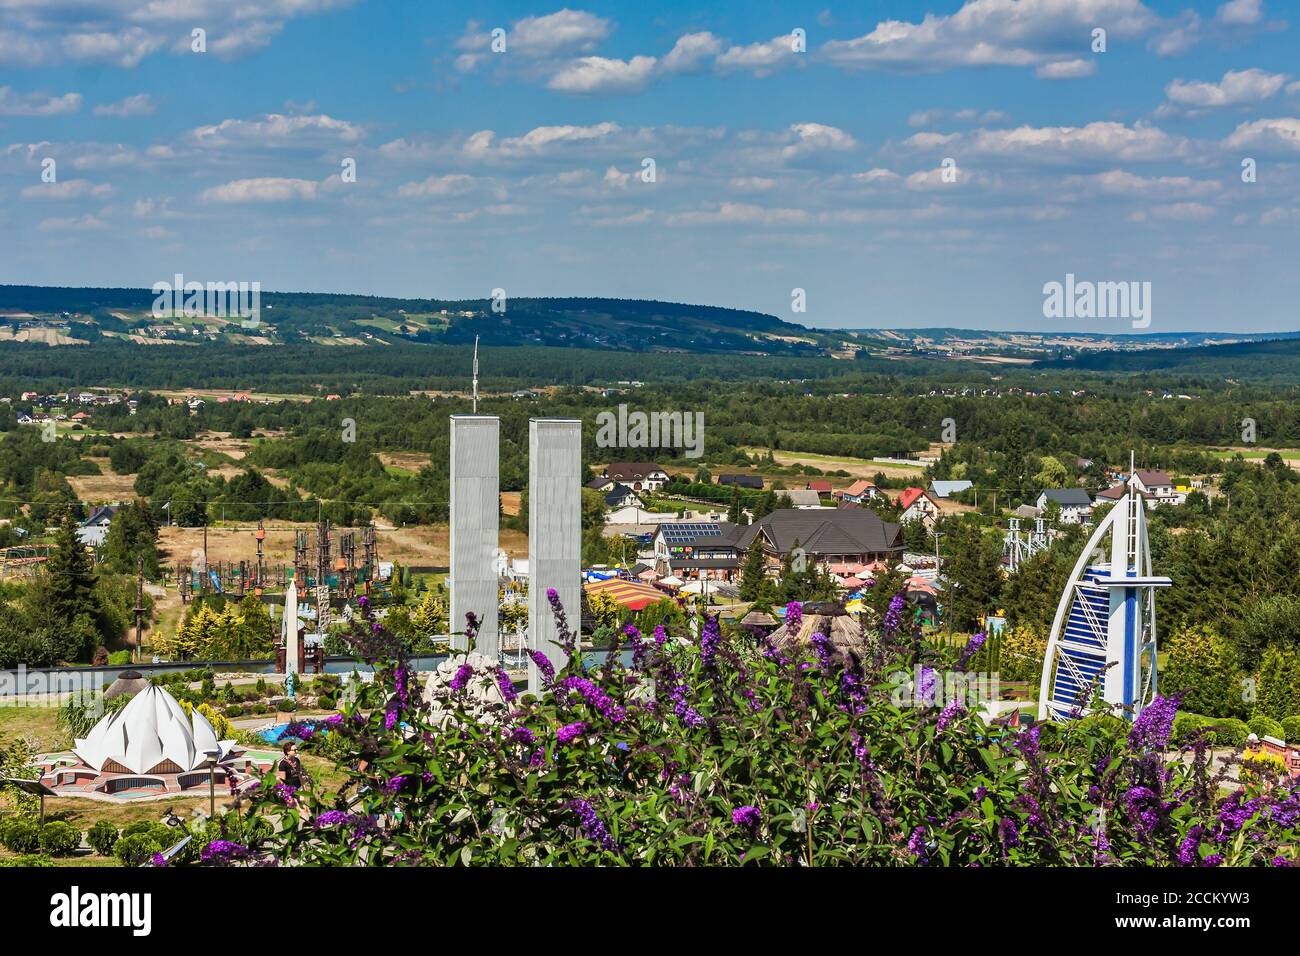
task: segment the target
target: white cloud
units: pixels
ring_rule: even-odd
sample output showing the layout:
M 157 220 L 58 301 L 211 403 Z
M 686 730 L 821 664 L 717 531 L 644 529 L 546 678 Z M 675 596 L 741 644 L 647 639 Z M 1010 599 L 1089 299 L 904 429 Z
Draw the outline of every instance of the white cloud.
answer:
M 1096 71 L 1096 64 L 1095 60 L 1077 58 L 1066 60 L 1057 60 L 1039 65 L 1035 70 L 1035 75 L 1041 79 L 1070 79 L 1081 78 L 1093 75 Z
M 645 87 L 655 70 L 656 58 L 649 56 L 637 56 L 628 61 L 588 55 L 568 64 L 552 77 L 547 84 L 550 89 L 570 93 L 618 93 L 637 92 Z
M 777 181 L 771 177 L 749 176 L 739 176 L 730 178 L 729 185 L 731 189 L 741 192 L 762 192 L 770 190 L 776 187 Z
M 83 99 L 80 93 L 67 93 L 60 96 L 41 92 L 18 92 L 7 86 L 0 86 L 0 115 L 34 117 L 62 115 L 79 112 Z
M 1252 25 L 1260 22 L 1263 17 L 1263 5 L 1262 0 L 1231 0 L 1218 8 L 1216 12 L 1216 18 L 1226 24 Z
M 1291 117 L 1262 119 L 1241 124 L 1224 140 L 1224 145 L 1231 149 L 1255 148 L 1291 150 L 1300 150 L 1300 119 Z
M 576 143 L 587 143 L 606 139 L 620 132 L 622 127 L 612 122 L 604 122 L 590 126 L 562 125 L 537 127 L 522 136 L 503 139 L 499 147 L 502 152 L 513 154 L 542 152 L 554 146 Z M 490 143 L 493 133 L 484 131 L 470 138 L 475 150 L 485 150 Z
M 0 62 L 31 66 L 47 66 L 69 61 L 109 65 L 130 69 L 149 56 L 168 48 L 190 55 L 190 28 L 201 25 L 207 32 L 209 54 L 227 58 L 265 47 L 290 20 L 352 5 L 356 0 L 259 0 L 255 3 L 238 3 L 227 0 L 3 0 L 8 24 L 0 33 Z
M 1160 198 L 1215 195 L 1221 191 L 1221 184 L 1212 180 L 1198 180 L 1185 176 L 1170 176 L 1144 177 L 1125 170 L 1115 169 L 1098 174 L 1069 176 L 1065 180 L 1066 186 L 1082 188 L 1086 191 L 1121 196 L 1142 196 Z
M 666 220 L 668 225 L 759 224 L 767 225 L 784 224 L 800 224 L 808 222 L 810 217 L 806 210 L 786 208 L 771 208 L 745 203 L 723 202 L 713 209 L 687 211 L 670 215 Z
M 797 138 L 796 142 L 782 148 L 782 157 L 789 159 L 826 151 L 842 151 L 854 148 L 857 144 L 851 135 L 836 127 L 813 122 L 795 123 L 789 129 Z
M 97 116 L 125 118 L 151 115 L 156 112 L 156 104 L 152 96 L 148 94 L 136 94 L 115 102 L 96 106 L 93 113 Z
M 723 48 L 722 41 L 709 32 L 699 32 L 680 36 L 671 50 L 662 58 L 661 69 L 667 73 L 685 73 L 694 72 L 704 68 L 705 63 L 716 56 Z
M 90 214 L 86 214 L 78 217 L 53 217 L 42 220 L 37 227 L 42 231 L 67 232 L 76 232 L 97 231 L 107 228 L 107 223 L 98 217 Z
M 920 149 L 931 149 L 939 146 L 960 148 L 963 152 L 1030 159 L 1108 159 L 1133 161 L 1165 160 L 1186 154 L 1189 148 L 1185 139 L 1171 136 L 1155 126 L 1139 123 L 1131 127 L 1121 123 L 1098 121 L 1079 127 L 1032 127 L 1027 125 L 1007 130 L 979 130 L 972 133 L 943 135 L 927 133 L 915 134 L 904 142 L 908 145 Z
M 255 147 L 276 146 L 310 148 L 357 142 L 364 137 L 364 130 L 361 126 L 325 115 L 298 115 L 265 114 L 253 120 L 227 119 L 218 124 L 199 127 L 190 132 L 189 139 L 197 146 L 223 148 L 237 146 Z
M 1088 53 L 1091 29 L 1103 24 L 1112 40 L 1141 36 L 1155 27 L 1159 18 L 1138 0 L 968 0 L 952 15 L 926 14 L 920 22 L 889 20 L 879 22 L 871 32 L 853 39 L 826 42 L 818 53 L 836 65 L 848 68 L 892 69 L 902 71 L 937 71 L 962 67 L 1003 66 L 1039 69 L 1040 77 L 1053 78 L 1081 75 L 1080 57 Z
M 449 174 L 440 176 L 435 174 L 419 182 L 406 183 L 399 188 L 398 193 L 401 197 L 410 198 L 448 197 L 463 195 L 473 190 L 478 182 L 475 177 L 464 174 Z
M 309 180 L 273 177 L 236 180 L 205 190 L 201 197 L 204 201 L 222 203 L 247 203 L 280 202 L 295 200 L 315 200 L 321 184 Z
M 1259 69 L 1226 72 L 1219 83 L 1176 79 L 1167 85 L 1165 93 L 1170 101 L 1180 106 L 1198 108 L 1225 107 L 1259 103 L 1278 94 L 1284 87 L 1288 78 L 1285 74 L 1271 74 Z
M 545 58 L 589 52 L 610 33 L 610 21 L 588 12 L 566 8 L 547 15 L 526 17 L 515 22 L 505 35 L 506 46 L 505 55 L 516 54 L 534 58 Z M 463 69 L 471 69 L 480 62 L 491 48 L 491 27 L 472 22 L 457 43 L 458 48 L 477 55 L 470 59 L 462 57 L 458 64 Z
M 83 179 L 71 179 L 25 187 L 21 192 L 21 196 L 26 199 L 44 199 L 63 200 L 87 198 L 105 198 L 113 192 L 113 186 L 103 183 L 96 183 Z
M 792 33 L 772 38 L 768 41 L 729 47 L 717 56 L 715 61 L 717 68 L 723 71 L 746 70 L 758 76 L 764 76 L 804 55 L 794 51 L 794 38 Z

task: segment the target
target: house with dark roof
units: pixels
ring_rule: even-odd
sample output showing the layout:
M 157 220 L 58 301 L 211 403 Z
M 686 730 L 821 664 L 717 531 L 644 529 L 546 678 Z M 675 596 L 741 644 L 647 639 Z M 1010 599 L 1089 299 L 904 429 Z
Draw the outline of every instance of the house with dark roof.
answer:
M 779 509 L 743 529 L 735 539 L 735 546 L 742 557 L 757 537 L 760 541 L 769 570 L 779 569 L 784 560 L 797 547 L 806 558 L 820 564 L 867 564 L 877 561 L 896 561 L 903 552 L 902 532 L 899 524 L 884 521 L 871 509 L 858 507 L 835 509 Z
M 641 498 L 633 489 L 621 483 L 615 483 L 604 496 L 605 506 L 610 509 L 616 509 L 626 507 L 643 507 L 644 503 Z
M 1036 501 L 1037 510 L 1044 513 L 1049 503 L 1056 503 L 1060 509 L 1060 522 L 1067 524 L 1078 524 L 1088 522 L 1092 513 L 1092 497 L 1086 489 L 1076 488 L 1045 489 L 1041 492 Z
M 656 464 L 651 462 L 623 462 L 608 464 L 602 477 L 626 484 L 636 491 L 656 491 L 667 483 L 669 475 Z
M 78 538 L 85 547 L 98 548 L 104 543 L 112 519 L 118 510 L 113 506 L 100 506 L 93 509 L 90 515 L 80 526 L 77 532 Z
M 718 485 L 731 485 L 743 488 L 750 489 L 761 490 L 764 486 L 762 476 L 741 474 L 724 474 L 719 476 L 718 481 Z
M 662 576 L 675 575 L 684 579 L 708 579 L 730 581 L 738 573 L 743 552 L 737 542 L 749 527 L 728 522 L 706 521 L 661 522 L 655 533 L 653 544 L 656 571 Z

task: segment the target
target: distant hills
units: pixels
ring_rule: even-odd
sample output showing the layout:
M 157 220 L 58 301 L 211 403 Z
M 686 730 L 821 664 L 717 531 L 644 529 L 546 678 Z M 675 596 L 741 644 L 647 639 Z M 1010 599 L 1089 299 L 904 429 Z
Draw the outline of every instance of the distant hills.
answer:
M 156 318 L 151 312 L 155 297 L 151 290 L 0 286 L 0 340 L 37 341 L 58 345 L 86 343 L 108 337 L 149 345 L 220 341 L 230 344 L 271 345 L 309 342 L 321 345 L 379 346 L 398 343 L 465 344 L 480 336 L 485 345 L 548 346 L 627 351 L 817 355 L 842 338 L 752 311 L 632 299 L 580 298 L 507 298 L 503 311 L 494 310 L 491 300 L 406 299 L 355 295 L 262 292 L 259 323 L 249 328 L 237 316 Z
M 506 300 L 504 311 L 494 310 L 491 300 L 438 300 L 338 294 L 262 292 L 258 323 L 241 323 L 239 316 L 155 318 L 152 309 L 156 296 L 148 289 L 75 288 L 0 285 L 0 341 L 70 347 L 106 341 L 144 346 L 221 344 L 269 347 L 288 345 L 377 348 L 401 345 L 467 345 L 479 336 L 485 346 L 559 347 L 581 350 L 877 360 L 885 367 L 912 360 L 1124 372 L 1156 371 L 1260 378 L 1259 360 L 1285 364 L 1285 374 L 1300 373 L 1300 333 L 1246 334 L 1183 332 L 1120 334 L 1077 332 L 1002 332 L 947 328 L 893 329 L 816 329 L 749 310 L 635 299 L 591 298 L 516 298 Z

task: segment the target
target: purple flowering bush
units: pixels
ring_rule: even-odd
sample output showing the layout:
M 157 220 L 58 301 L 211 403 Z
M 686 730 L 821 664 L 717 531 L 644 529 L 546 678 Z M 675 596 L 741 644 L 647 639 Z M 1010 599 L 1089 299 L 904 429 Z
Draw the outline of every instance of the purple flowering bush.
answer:
M 559 614 L 567 659 L 539 696 L 517 693 L 496 667 L 455 674 L 459 688 L 490 683 L 501 690 L 489 719 L 469 709 L 459 691 L 432 702 L 421 692 L 401 646 L 363 603 L 349 639 L 357 655 L 376 670 L 327 730 L 346 780 L 337 790 L 302 789 L 286 803 L 269 776 L 229 828 L 243 837 L 235 847 L 211 843 L 199 862 L 244 865 L 282 861 L 305 865 L 1153 865 L 1289 865 L 1296 857 L 1300 793 L 1278 779 L 1262 779 L 1243 790 L 1230 791 L 1198 741 L 1183 754 L 1166 753 L 1177 700 L 1159 700 L 1132 726 L 1118 719 L 1091 717 L 1049 728 L 1014 729 L 984 721 L 976 709 L 940 699 L 934 707 L 904 707 L 891 703 L 900 667 L 957 668 L 960 653 L 925 649 L 922 663 L 894 612 L 860 654 L 835 653 L 822 634 L 808 645 L 760 638 L 705 619 L 690 642 L 627 628 L 621 637 L 635 664 L 625 668 L 613 654 L 585 671 L 573 636 Z

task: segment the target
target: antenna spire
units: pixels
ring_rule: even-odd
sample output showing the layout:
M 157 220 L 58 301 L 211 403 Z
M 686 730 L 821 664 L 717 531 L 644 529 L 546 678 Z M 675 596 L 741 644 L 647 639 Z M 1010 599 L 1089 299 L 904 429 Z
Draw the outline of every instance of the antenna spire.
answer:
M 479 336 L 476 335 L 473 355 L 472 378 L 472 407 L 475 414 L 477 413 L 478 403 L 478 374 L 479 370 L 478 357 L 478 352 Z

